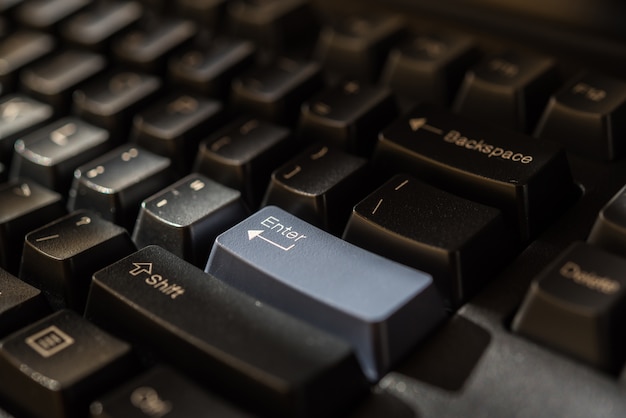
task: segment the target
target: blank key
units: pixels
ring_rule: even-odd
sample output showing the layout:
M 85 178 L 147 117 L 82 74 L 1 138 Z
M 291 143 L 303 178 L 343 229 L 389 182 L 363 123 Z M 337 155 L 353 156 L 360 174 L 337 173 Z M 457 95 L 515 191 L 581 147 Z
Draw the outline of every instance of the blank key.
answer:
M 350 342 L 354 347 L 364 372 L 370 380 L 377 380 L 444 317 L 443 305 L 429 275 L 406 267 L 352 245 L 305 222 L 276 207 L 268 206 L 217 238 L 205 270 L 220 279 L 262 300 L 318 326 Z

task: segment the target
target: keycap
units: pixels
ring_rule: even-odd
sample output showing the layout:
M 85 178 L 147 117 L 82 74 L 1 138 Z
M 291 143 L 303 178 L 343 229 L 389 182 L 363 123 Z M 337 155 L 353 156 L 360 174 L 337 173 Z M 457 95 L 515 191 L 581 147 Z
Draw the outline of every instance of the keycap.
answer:
M 298 128 L 298 135 L 304 142 L 324 142 L 344 150 L 366 156 L 370 155 L 376 141 L 378 132 L 392 122 L 398 115 L 398 110 L 390 90 L 361 83 L 351 79 L 316 95 L 303 105 Z
M 220 126 L 223 119 L 223 108 L 221 103 L 211 99 L 206 99 L 196 94 L 182 94 L 178 93 L 166 96 L 136 115 L 133 120 L 133 130 L 131 136 L 131 141 L 154 153 L 168 157 L 172 160 L 173 166 L 179 173 L 188 173 L 197 152 L 200 140 L 205 136 L 206 132 L 213 132 Z
M 28 1 L 18 7 L 15 11 L 15 17 L 23 24 L 37 29 L 49 31 L 53 30 L 55 26 L 91 3 L 91 0 L 37 0 L 33 1 Z
M 501 209 L 509 220 L 517 224 L 521 240 L 526 241 L 537 234 L 579 193 L 573 183 L 567 158 L 562 148 L 548 140 L 538 141 L 524 135 L 467 120 L 431 106 L 419 106 L 395 122 L 381 133 L 373 157 L 375 167 L 385 172 L 396 173 L 405 172 L 459 196 Z
M 603 74 L 592 72 L 584 72 L 576 77 L 551 97 L 534 133 L 536 137 L 549 139 L 557 141 L 565 145 L 567 149 L 589 158 L 604 160 L 615 160 L 624 155 L 625 148 L 622 144 L 622 139 L 626 133 L 626 125 L 623 121 L 626 110 L 626 83 L 622 80 Z
M 446 106 L 451 103 L 464 77 L 466 70 L 477 60 L 478 52 L 474 43 L 469 37 L 452 33 L 426 32 L 411 36 L 400 44 L 391 49 L 381 75 L 380 83 L 388 86 L 399 96 L 415 101 L 425 101 L 439 105 Z
M 347 344 L 327 334 L 240 292 L 157 246 L 150 246 L 94 274 L 85 316 L 103 324 L 121 335 L 128 335 L 152 347 L 165 360 L 222 394 L 236 401 L 238 406 L 251 408 L 258 416 L 326 416 L 334 414 L 350 405 L 364 389 L 364 380 L 352 351 Z
M 474 66 L 466 73 L 464 81 L 453 105 L 454 111 L 468 118 L 494 123 L 507 128 L 523 132 L 532 132 L 551 94 L 555 90 L 558 81 L 555 68 L 555 64 L 552 59 L 540 56 L 522 53 L 518 51 L 507 50 L 487 58 Z
M 305 45 L 317 35 L 317 20 L 314 13 L 311 9 L 307 0 L 273 0 L 261 1 L 237 0 L 231 2 L 228 6 L 228 18 L 230 30 L 236 37 L 253 40 L 263 48 L 272 51 L 284 51 Z
M 97 77 L 89 81 L 85 86 L 74 92 L 73 96 L 74 108 L 74 113 L 88 122 L 108 130 L 113 137 L 120 137 L 120 142 L 125 139 L 130 127 L 133 115 L 153 98 L 161 87 L 161 80 L 151 75 L 129 71 L 117 70 L 112 73 Z
M 400 17 L 381 14 L 350 14 L 343 16 L 338 16 L 321 29 L 315 52 L 316 58 L 323 63 L 324 67 L 332 73 L 336 73 L 365 82 L 375 82 L 386 60 L 388 52 L 400 39 L 402 35 L 403 27 Z
M 52 52 L 55 46 L 55 41 L 53 37 L 47 34 L 29 30 L 20 30 L 15 32 L 5 39 L 0 43 L 0 60 L 4 63 L 0 69 L 0 82 L 7 91 L 17 87 L 17 80 L 18 74 L 21 69 Z
M 444 316 L 443 305 L 430 276 L 359 248 L 323 231 L 277 207 L 267 206 L 216 238 L 205 271 L 263 301 L 309 322 L 350 342 L 357 353 L 362 369 L 370 381 L 376 381 L 442 320 Z
M 67 310 L 57 312 L 26 328 L 14 333 L 0 341 L 0 372 L 4 378 L 0 380 L 0 398 L 20 411 L 20 415 L 41 418 L 75 418 L 85 416 L 90 401 L 97 393 L 109 389 L 136 369 L 132 358 L 130 345 L 106 333 L 72 311 Z
M 197 31 L 196 25 L 192 21 L 171 18 L 167 18 L 154 24 L 136 28 L 123 35 L 112 44 L 112 51 L 119 60 L 141 71 L 161 73 L 164 69 L 169 55 L 190 41 Z
M 243 116 L 200 143 L 200 145 L 193 170 L 229 187 L 240 191 L 244 199 L 250 208 L 258 207 L 277 162 L 281 162 L 290 157 L 295 145 L 289 128 L 270 123 L 254 117 Z
M 160 190 L 172 182 L 171 162 L 168 158 L 157 155 L 139 147 L 128 144 L 119 147 L 88 163 L 76 169 L 73 184 L 69 194 L 68 207 L 70 211 L 81 209 L 93 210 L 105 219 L 111 221 L 124 227 L 128 230 L 132 230 L 141 202 L 146 198 Z
M 623 258 L 612 255 L 588 244 L 577 242 L 572 245 L 534 280 L 512 323 L 513 330 L 540 343 L 607 371 L 616 372 L 626 357 L 624 348 L 626 340 L 622 331 L 626 315 L 625 305 L 626 301 L 626 280 L 623 275 L 626 262 Z
M 26 96 L 20 94 L 0 96 L 0 161 L 7 162 L 11 161 L 15 141 L 20 137 L 27 134 L 44 125 L 53 115 L 53 110 L 51 106 L 32 99 Z
M 404 264 L 431 274 L 437 287 L 449 306 L 455 308 L 467 300 L 512 259 L 516 245 L 512 228 L 506 224 L 501 212 L 497 209 L 464 199 L 428 185 L 407 175 L 397 175 L 355 206 L 343 234 L 343 239 L 358 246 Z
M 254 64 L 256 53 L 256 48 L 253 42 L 221 37 L 214 39 L 207 47 L 193 47 L 174 55 L 170 58 L 168 67 L 169 77 L 172 81 L 184 87 L 224 101 L 229 97 L 231 89 L 231 81 L 245 69 L 249 68 Z
M 101 397 L 90 405 L 91 418 L 134 418 L 157 417 L 180 418 L 199 417 L 208 414 L 212 416 L 226 418 L 240 418 L 253 416 L 229 403 L 217 396 L 201 388 L 184 376 L 167 366 L 157 366 L 119 388 Z
M 69 111 L 72 101 L 72 94 L 83 82 L 104 70 L 107 64 L 103 56 L 90 52 L 69 49 L 55 54 L 42 60 L 38 63 L 22 70 L 20 77 L 22 87 L 27 93 L 35 98 L 53 106 L 57 115 L 64 115 Z
M 278 206 L 287 211 L 320 228 L 338 235 L 342 232 L 352 207 L 365 196 L 369 177 L 367 170 L 367 160 L 324 145 L 313 145 L 274 171 L 261 206 L 273 205 Z
M 83 312 L 89 286 L 93 273 L 136 251 L 136 248 L 125 229 L 101 218 L 91 211 L 76 211 L 31 232 L 26 235 L 19 276 L 23 280 L 44 291 L 51 306 L 56 309 L 70 308 L 78 312 Z
M 50 313 L 50 308 L 40 290 L 20 280 L 0 267 L 0 337 L 3 337 L 37 320 Z
M 0 185 L 0 237 L 0 267 L 4 268 L 13 274 L 17 274 L 25 235 L 30 231 L 66 214 L 66 212 L 61 195 L 45 188 L 28 179 L 15 179 Z
M 108 132 L 74 117 L 66 117 L 58 120 L 16 141 L 14 154 L 11 166 L 11 178 L 27 177 L 50 189 L 66 195 L 70 188 L 73 178 L 75 168 L 88 162 L 112 148 L 112 142 Z
M 158 245 L 174 254 L 199 267 L 205 267 L 212 243 L 217 235 L 242 220 L 249 214 L 240 192 L 222 185 L 194 172 L 143 201 L 133 233 L 133 240 L 140 248 L 150 245 Z
M 602 248 L 617 255 L 626 254 L 626 185 L 613 196 L 613 197 L 600 211 L 590 232 L 587 241 L 589 243 Z
M 139 3 L 131 1 L 108 1 L 104 2 L 100 1 L 95 4 L 94 7 L 89 7 L 69 19 L 61 25 L 60 32 L 65 39 L 74 44 L 98 52 L 103 52 L 107 50 L 110 44 L 112 38 L 123 33 L 139 20 L 142 15 L 143 9 Z
M 231 103 L 233 107 L 241 112 L 253 114 L 275 123 L 290 125 L 297 121 L 302 103 L 312 95 L 323 88 L 323 80 L 321 69 L 318 64 L 311 62 L 300 62 L 283 57 L 278 59 L 276 63 L 270 66 L 250 70 L 233 80 L 232 85 Z

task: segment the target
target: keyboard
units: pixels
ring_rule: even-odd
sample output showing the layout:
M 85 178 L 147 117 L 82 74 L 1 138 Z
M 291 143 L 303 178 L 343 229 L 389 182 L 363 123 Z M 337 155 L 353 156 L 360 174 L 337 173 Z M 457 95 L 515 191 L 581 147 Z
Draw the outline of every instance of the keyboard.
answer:
M 624 6 L 608 1 L 556 5 L 528 2 L 403 0 L 355 2 L 288 0 L 0 0 L 0 417 L 70 418 L 165 417 L 622 417 L 626 416 L 626 204 L 626 102 Z

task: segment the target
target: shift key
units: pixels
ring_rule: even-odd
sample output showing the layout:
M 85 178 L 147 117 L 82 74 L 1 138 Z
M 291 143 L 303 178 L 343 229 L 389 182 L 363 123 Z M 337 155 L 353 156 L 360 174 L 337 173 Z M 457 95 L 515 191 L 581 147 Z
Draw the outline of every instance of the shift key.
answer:
M 205 270 L 218 278 L 276 307 L 315 325 L 350 342 L 355 349 L 363 370 L 369 380 L 376 381 L 444 318 L 443 304 L 433 285 L 431 276 L 364 250 L 323 231 L 276 207 L 269 205 L 216 238 Z
M 364 392 L 366 382 L 351 348 L 343 341 L 263 303 L 227 285 L 158 246 L 148 246 L 94 274 L 85 313 L 86 317 L 139 346 L 143 347 L 192 376 L 199 382 L 220 393 L 253 413 L 273 417 L 306 417 L 329 416 L 345 411 Z

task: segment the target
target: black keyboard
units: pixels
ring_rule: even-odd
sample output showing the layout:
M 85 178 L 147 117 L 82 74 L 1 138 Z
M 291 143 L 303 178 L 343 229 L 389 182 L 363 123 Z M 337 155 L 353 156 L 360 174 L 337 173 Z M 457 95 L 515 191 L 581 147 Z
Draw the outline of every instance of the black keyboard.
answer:
M 623 29 L 624 7 L 610 1 L 558 6 L 538 3 L 397 1 L 371 2 L 208 0 L 0 0 L 0 417 L 351 417 L 626 417 L 626 164 L 626 37 Z

